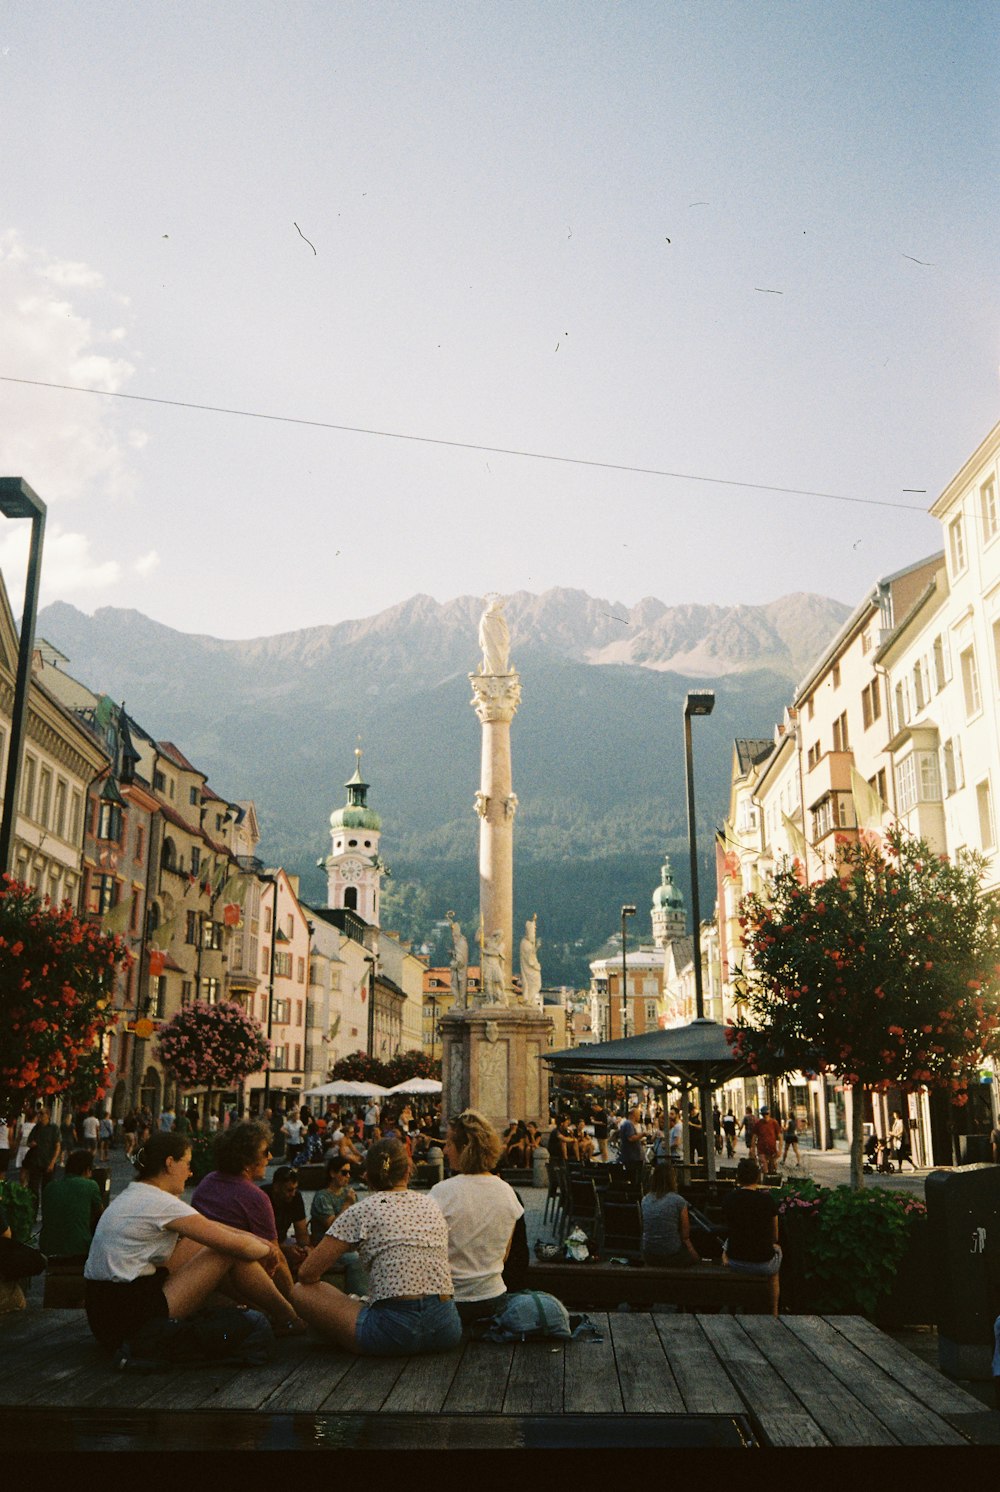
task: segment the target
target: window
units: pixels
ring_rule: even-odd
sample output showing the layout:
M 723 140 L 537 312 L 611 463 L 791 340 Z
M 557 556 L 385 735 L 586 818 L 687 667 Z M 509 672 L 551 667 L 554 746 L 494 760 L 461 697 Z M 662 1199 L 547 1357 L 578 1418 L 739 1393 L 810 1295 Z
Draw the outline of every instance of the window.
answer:
M 167 975 L 161 975 L 150 978 L 150 999 L 151 1009 L 150 1013 L 154 1019 L 163 1019 L 166 1013 L 167 995 Z
M 297 1043 L 295 1047 L 295 1070 L 301 1070 L 301 1045 Z
M 79 843 L 82 820 L 83 799 L 81 793 L 73 790 L 71 802 L 71 815 L 69 840 L 75 845 Z
M 983 540 L 985 544 L 995 537 L 1000 529 L 1000 514 L 998 510 L 995 480 L 991 477 L 980 489 L 980 502 Z
M 967 719 L 981 712 L 982 704 L 977 662 L 973 645 L 960 654 L 960 663 Z
M 192 846 L 191 851 L 191 873 L 196 874 L 199 872 L 201 863 L 201 853 L 200 848 L 196 846 Z
M 983 851 L 990 852 L 995 848 L 995 832 L 990 785 L 988 779 L 978 783 L 976 790 L 980 829 L 980 840 Z
M 810 772 L 817 766 L 821 757 L 821 750 L 820 743 L 816 741 L 809 749 L 807 755 L 807 768 Z
M 214 1005 L 218 1003 L 220 996 L 220 981 L 214 977 L 207 977 L 201 979 L 200 983 L 202 999 L 210 1005 Z
M 887 782 L 885 768 L 878 770 L 874 777 L 868 780 L 868 785 L 877 793 L 883 804 L 887 803 Z
M 53 827 L 58 837 L 65 838 L 66 826 L 66 817 L 68 790 L 68 784 L 65 779 L 59 778 L 56 784 Z
M 33 817 L 33 809 L 35 793 L 36 759 L 26 752 L 23 759 L 23 772 L 21 810 L 27 817 Z
M 163 792 L 165 788 L 166 782 L 164 774 L 158 770 L 154 770 L 153 779 L 153 786 L 155 791 Z
M 867 730 L 881 715 L 881 703 L 879 679 L 876 677 L 866 686 L 861 695 L 864 729 Z
M 269 935 L 271 928 L 272 908 L 269 906 L 265 908 L 264 923 L 264 933 Z
M 304 957 L 299 957 L 297 961 L 297 983 L 305 983 L 305 961 Z
M 301 1000 L 296 1000 L 296 1024 L 301 1027 L 303 1015 L 303 1005 Z
M 135 850 L 135 861 L 140 862 L 144 859 L 145 843 L 145 825 L 136 825 Z
M 929 685 L 926 666 L 924 660 L 918 659 L 914 665 L 913 674 L 913 690 L 915 707 L 917 711 L 922 711 L 929 702 Z
M 109 875 L 96 875 L 91 878 L 88 897 L 87 910 L 92 915 L 104 915 L 111 910 L 114 904 L 115 879 Z
M 653 1029 L 657 1027 L 658 1019 L 658 1004 L 656 1000 L 646 1000 L 645 1005 L 645 1021 L 647 1029 Z
M 52 773 L 50 768 L 44 766 L 40 769 L 38 799 L 36 817 L 39 823 L 48 826 L 51 807 L 52 779 Z
M 290 952 L 276 950 L 274 953 L 274 972 L 276 977 L 284 977 L 291 978 L 292 974 L 292 956 Z
M 941 800 L 940 779 L 936 752 L 914 751 L 896 766 L 897 803 L 900 813 L 906 813 L 921 802 L 936 802 Z
M 262 974 L 267 975 L 269 970 L 269 949 L 266 945 L 261 948 L 261 968 Z
M 872 633 L 870 629 L 866 629 L 862 636 L 862 654 L 866 655 L 872 650 L 873 642 Z
M 139 930 L 140 920 L 140 911 L 141 899 L 139 890 L 134 890 L 132 896 L 132 902 L 130 918 L 130 933 L 137 934 Z
M 994 651 L 994 664 L 999 689 L 1000 687 L 1000 619 L 993 624 L 992 632 Z
M 181 985 L 181 1000 L 182 1006 L 188 1005 L 191 1001 L 193 997 L 193 982 L 188 979 L 184 979 Z
M 947 638 L 939 634 L 935 639 L 933 645 L 934 674 L 935 688 L 939 692 L 943 689 L 951 676 L 950 646 Z
M 122 831 L 122 811 L 119 805 L 101 800 L 98 817 L 97 834 L 98 839 L 116 842 L 120 842 Z
M 831 797 L 827 797 L 821 803 L 813 814 L 813 838 L 818 839 L 829 833 L 834 826 L 833 811 L 833 801 Z
M 945 788 L 946 794 L 950 795 L 964 786 L 964 771 L 960 739 L 956 737 L 945 741 L 943 745 L 943 753 Z
M 840 686 L 841 676 L 840 664 L 838 662 L 833 664 L 831 672 L 832 688 L 837 688 Z
M 833 722 L 833 750 L 839 752 L 850 750 L 847 715 L 845 711 Z
M 223 946 L 223 924 L 206 918 L 202 927 L 202 945 L 203 949 L 221 950 Z
M 807 702 L 807 718 L 812 721 L 814 714 L 814 700 L 811 696 Z
M 963 519 L 961 514 L 950 523 L 948 531 L 952 573 L 956 576 L 966 569 L 966 558 Z
M 278 999 L 277 997 L 273 1002 L 272 1010 L 273 1012 L 273 1022 L 279 1024 L 289 1024 L 291 1016 L 291 1003 L 290 999 L 284 998 Z
M 287 1044 L 273 1047 L 273 1052 L 271 1066 L 274 1070 L 280 1071 L 287 1070 L 288 1054 L 288 1049 Z
M 198 941 L 198 914 L 194 911 L 188 910 L 186 916 L 186 933 L 185 940 L 187 944 L 196 945 Z
M 197 787 L 191 787 L 189 790 L 189 803 L 193 806 L 199 806 L 199 791 Z

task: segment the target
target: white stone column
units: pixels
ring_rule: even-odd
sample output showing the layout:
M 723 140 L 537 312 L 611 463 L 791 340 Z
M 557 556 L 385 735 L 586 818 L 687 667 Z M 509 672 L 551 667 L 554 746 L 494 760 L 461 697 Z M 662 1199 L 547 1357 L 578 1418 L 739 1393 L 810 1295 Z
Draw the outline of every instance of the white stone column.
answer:
M 518 800 L 512 790 L 510 724 L 521 700 L 520 676 L 514 671 L 503 675 L 469 674 L 473 689 L 472 705 L 482 725 L 481 784 L 476 797 L 476 811 L 480 819 L 480 853 L 479 857 L 481 936 L 484 943 L 499 931 L 504 962 L 505 1005 L 513 1001 L 513 822 Z

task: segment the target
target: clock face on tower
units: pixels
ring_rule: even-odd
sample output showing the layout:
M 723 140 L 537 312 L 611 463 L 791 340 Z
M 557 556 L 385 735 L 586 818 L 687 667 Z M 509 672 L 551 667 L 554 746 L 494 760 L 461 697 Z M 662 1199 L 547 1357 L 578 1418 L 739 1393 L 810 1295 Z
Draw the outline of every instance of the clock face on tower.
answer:
M 348 858 L 343 861 L 339 868 L 341 878 L 345 881 L 350 882 L 356 882 L 360 877 L 363 871 L 363 867 L 362 862 L 356 859 Z

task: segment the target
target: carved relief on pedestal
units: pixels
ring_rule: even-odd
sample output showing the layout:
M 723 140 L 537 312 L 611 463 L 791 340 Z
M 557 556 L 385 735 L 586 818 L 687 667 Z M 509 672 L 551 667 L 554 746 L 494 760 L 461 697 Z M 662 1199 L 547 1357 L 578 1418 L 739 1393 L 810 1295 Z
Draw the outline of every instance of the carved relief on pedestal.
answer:
M 464 1051 L 460 1040 L 454 1038 L 449 1045 L 447 1111 L 451 1113 L 458 1113 L 467 1106 L 466 1084 L 464 1074 Z
M 478 1107 L 488 1114 L 499 1114 L 504 1115 L 508 1114 L 507 1067 L 508 1053 L 507 1042 L 498 1042 L 481 1044 L 478 1051 L 479 1079 L 479 1092 Z
M 473 689 L 473 698 L 471 702 L 481 723 L 496 721 L 511 721 L 521 701 L 521 690 L 520 677 L 515 673 L 501 676 L 473 674 L 469 676 Z

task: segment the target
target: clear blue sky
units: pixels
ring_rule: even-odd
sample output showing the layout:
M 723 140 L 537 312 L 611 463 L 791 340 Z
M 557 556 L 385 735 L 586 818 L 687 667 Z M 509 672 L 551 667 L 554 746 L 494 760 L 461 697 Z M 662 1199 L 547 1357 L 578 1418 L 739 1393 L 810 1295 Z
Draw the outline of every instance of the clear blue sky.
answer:
M 998 8 L 992 3 L 535 3 L 100 3 L 0 7 L 0 127 L 4 159 L 0 227 L 0 374 L 491 446 L 926 506 L 998 419 Z M 940 531 L 925 513 L 773 494 L 0 383 L 0 472 L 25 476 L 51 504 L 45 599 L 136 607 L 179 629 L 242 637 L 371 614 L 420 590 L 436 596 L 572 585 L 612 600 L 760 602 L 803 588 L 855 603 L 872 580 L 937 548 Z M 24 525 L 2 525 L 0 561 L 14 592 Z

